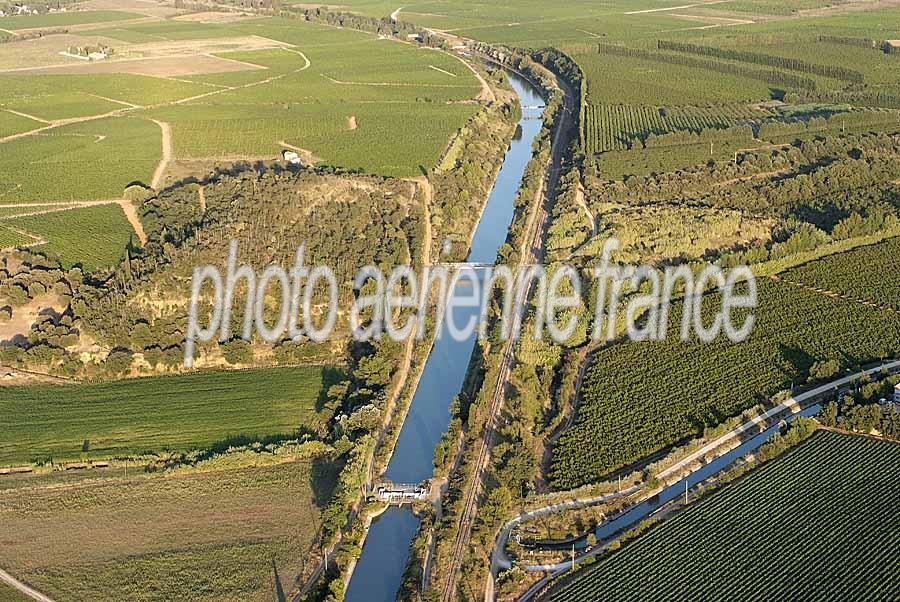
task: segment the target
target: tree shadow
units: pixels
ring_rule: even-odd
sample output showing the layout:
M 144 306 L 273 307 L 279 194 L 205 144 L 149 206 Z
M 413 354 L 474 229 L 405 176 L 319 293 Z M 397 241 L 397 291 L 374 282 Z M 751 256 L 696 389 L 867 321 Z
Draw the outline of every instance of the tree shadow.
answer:
M 276 598 L 277 602 L 286 602 L 286 596 L 283 587 L 281 583 L 280 578 L 276 564 L 274 558 L 272 560 L 272 567 L 274 579 L 275 586 L 275 590 Z
M 311 471 L 311 486 L 316 504 L 320 508 L 324 508 L 330 503 L 338 484 L 340 473 L 344 466 L 345 462 L 344 458 L 333 458 L 324 456 L 320 456 L 313 459 Z
M 346 371 L 334 366 L 325 366 L 322 370 L 322 384 L 315 405 L 316 412 L 320 412 L 325 409 L 325 406 L 329 399 L 328 394 L 329 389 L 333 386 L 340 383 L 349 377 Z

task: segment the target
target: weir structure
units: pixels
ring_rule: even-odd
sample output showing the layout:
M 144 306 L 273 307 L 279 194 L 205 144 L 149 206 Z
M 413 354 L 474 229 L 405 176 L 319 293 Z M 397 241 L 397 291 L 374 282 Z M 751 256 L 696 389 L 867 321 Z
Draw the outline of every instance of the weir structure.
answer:
M 413 503 L 414 501 L 425 500 L 429 498 L 430 484 L 427 480 L 421 483 L 413 484 L 384 482 L 380 483 L 375 487 L 374 492 L 375 498 L 379 501 L 386 502 L 392 505 L 402 505 L 408 503 Z

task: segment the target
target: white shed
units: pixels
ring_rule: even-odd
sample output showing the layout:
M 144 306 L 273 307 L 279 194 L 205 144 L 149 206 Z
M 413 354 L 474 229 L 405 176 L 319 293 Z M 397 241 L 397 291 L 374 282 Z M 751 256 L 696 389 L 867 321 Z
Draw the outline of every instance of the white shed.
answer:
M 293 165 L 301 165 L 302 161 L 298 153 L 294 151 L 288 150 L 283 150 L 283 156 L 284 160 Z

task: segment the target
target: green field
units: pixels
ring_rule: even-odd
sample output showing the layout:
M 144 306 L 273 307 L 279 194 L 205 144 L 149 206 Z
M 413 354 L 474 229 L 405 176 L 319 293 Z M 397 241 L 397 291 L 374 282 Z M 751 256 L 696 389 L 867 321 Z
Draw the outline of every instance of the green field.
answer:
M 0 602 L 28 602 L 33 599 L 28 597 L 9 586 L 3 583 L 0 583 Z
M 759 306 L 754 310 L 755 322 L 751 335 L 742 343 L 733 343 L 723 336 L 710 343 L 680 340 L 680 308 L 674 308 L 669 319 L 669 333 L 666 341 L 618 343 L 601 349 L 594 354 L 583 385 L 577 418 L 573 427 L 564 432 L 554 450 L 550 477 L 555 488 L 568 489 L 591 482 L 687 438 L 701 434 L 705 427 L 716 425 L 795 383 L 802 384 L 812 363 L 834 358 L 847 367 L 895 355 L 900 347 L 900 315 L 892 311 L 875 309 L 855 302 L 838 300 L 783 283 L 761 280 L 759 284 Z M 715 305 L 716 297 L 707 297 L 705 303 Z
M 900 311 L 900 281 L 893 276 L 900 266 L 900 239 L 895 238 L 875 245 L 861 247 L 848 252 L 831 256 L 787 271 L 781 276 L 786 280 L 868 301 Z
M 25 235 L 20 232 L 18 232 L 11 230 L 0 222 L 0 249 L 4 249 L 16 247 L 22 245 L 32 244 L 38 241 L 33 238 Z
M 59 127 L 42 135 L 19 138 L 2 144 L 3 152 L 0 156 L 0 190 L 7 190 L 0 198 L 0 204 L 63 202 L 122 198 L 125 188 L 134 181 L 149 182 L 161 156 L 160 127 L 149 120 L 136 117 L 118 117 L 101 119 Z
M 70 12 L 36 15 L 11 16 L 0 19 L 0 27 L 14 31 L 18 30 L 42 28 L 54 28 L 75 25 L 122 21 L 142 18 L 144 15 L 120 11 L 74 11 Z
M 4 526 L 4 544 L 0 549 L 0 566 L 55 600 L 112 600 L 188 602 L 233 602 L 278 600 L 278 589 L 290 590 L 295 580 L 308 577 L 320 557 L 317 541 L 322 509 L 331 497 L 338 466 L 323 458 L 271 465 L 195 473 L 148 476 L 130 471 L 128 478 L 95 471 L 74 479 L 59 473 L 5 483 L 0 493 L 0 521 Z
M 0 403 L 0 464 L 17 464 L 50 457 L 59 460 L 79 458 L 84 440 L 90 440 L 90 457 L 95 458 L 158 452 L 163 450 L 180 451 L 206 448 L 236 437 L 261 438 L 295 433 L 300 429 L 317 427 L 316 403 L 323 387 L 323 367 L 201 373 L 174 377 L 153 377 L 97 384 L 3 388 Z
M 0 225 L 21 229 L 48 242 L 35 247 L 36 251 L 58 260 L 66 268 L 79 264 L 89 272 L 98 268 L 115 266 L 123 257 L 129 241 L 135 246 L 140 246 L 136 235 L 119 204 L 108 204 L 4 220 Z
M 26 117 L 5 111 L 0 111 L 0 138 L 32 130 L 41 127 L 42 123 Z
M 900 595 L 900 582 L 888 576 L 898 572 L 897 548 L 900 544 L 900 527 L 895 510 L 896 493 L 900 485 L 900 444 L 821 431 L 791 451 L 680 512 L 624 548 L 583 571 L 552 594 L 552 600 L 562 602 L 606 600 L 896 600 Z M 835 550 L 856 550 L 851 554 L 835 554 Z

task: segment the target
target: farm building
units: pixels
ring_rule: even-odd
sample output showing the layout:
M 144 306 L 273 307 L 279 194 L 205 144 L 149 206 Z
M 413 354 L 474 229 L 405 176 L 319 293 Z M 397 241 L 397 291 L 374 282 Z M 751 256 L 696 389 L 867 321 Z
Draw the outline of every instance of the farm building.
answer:
M 885 52 L 890 53 L 895 53 L 900 52 L 900 40 L 886 40 L 883 47 Z
M 302 165 L 302 161 L 298 153 L 294 151 L 288 150 L 284 150 L 282 154 L 284 160 L 293 165 Z

